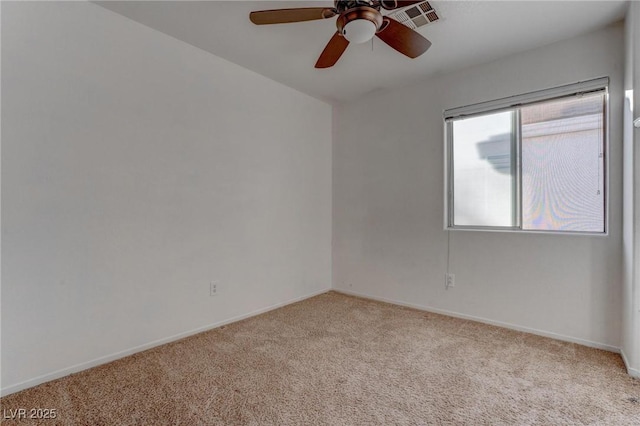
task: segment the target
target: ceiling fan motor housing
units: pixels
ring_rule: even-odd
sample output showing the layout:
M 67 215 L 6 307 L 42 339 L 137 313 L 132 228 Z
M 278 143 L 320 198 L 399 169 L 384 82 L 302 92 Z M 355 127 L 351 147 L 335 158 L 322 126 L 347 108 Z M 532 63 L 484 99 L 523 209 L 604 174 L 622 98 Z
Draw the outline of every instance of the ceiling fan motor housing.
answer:
M 353 8 L 361 6 L 367 6 L 379 9 L 379 2 L 372 0 L 334 0 L 334 5 L 336 10 L 340 13 Z
M 381 7 L 388 10 L 393 10 L 399 7 L 398 1 L 396 0 L 381 0 L 380 3 Z

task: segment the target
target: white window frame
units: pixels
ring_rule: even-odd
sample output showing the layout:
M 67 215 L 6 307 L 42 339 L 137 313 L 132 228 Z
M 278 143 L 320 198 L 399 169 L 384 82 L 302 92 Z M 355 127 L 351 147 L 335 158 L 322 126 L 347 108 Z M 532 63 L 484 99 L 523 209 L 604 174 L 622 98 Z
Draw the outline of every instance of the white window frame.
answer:
M 597 236 L 608 236 L 609 228 L 609 94 L 609 77 L 602 77 L 562 86 L 494 100 L 446 110 L 443 112 L 444 134 L 444 180 L 445 184 L 444 199 L 444 230 L 503 232 L 508 232 L 558 235 L 563 234 Z M 542 102 L 573 96 L 578 96 L 601 91 L 604 95 L 603 132 L 604 214 L 604 232 L 549 230 L 531 230 L 522 228 L 522 214 L 521 209 L 522 199 L 521 164 L 521 141 L 520 114 L 518 109 L 514 115 L 517 132 L 514 150 L 516 166 L 515 212 L 517 216 L 516 225 L 511 227 L 503 226 L 470 226 L 454 225 L 453 210 L 454 199 L 453 176 L 453 140 L 452 123 L 457 119 L 467 118 L 478 115 L 493 113 Z

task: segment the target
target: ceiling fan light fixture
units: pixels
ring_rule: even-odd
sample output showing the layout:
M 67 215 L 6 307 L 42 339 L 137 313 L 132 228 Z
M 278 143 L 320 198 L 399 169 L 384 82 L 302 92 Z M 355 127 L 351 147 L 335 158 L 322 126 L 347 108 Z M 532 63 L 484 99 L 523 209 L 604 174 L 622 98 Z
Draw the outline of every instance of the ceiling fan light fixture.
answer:
M 339 32 L 345 39 L 351 43 L 363 43 L 369 40 L 380 30 L 383 23 L 383 18 L 379 11 L 371 7 L 365 6 L 361 6 L 350 9 L 340 15 L 336 23 Z
M 351 43 L 363 43 L 368 41 L 372 39 L 376 32 L 377 28 L 374 22 L 364 19 L 357 19 L 346 24 L 342 31 L 343 36 Z

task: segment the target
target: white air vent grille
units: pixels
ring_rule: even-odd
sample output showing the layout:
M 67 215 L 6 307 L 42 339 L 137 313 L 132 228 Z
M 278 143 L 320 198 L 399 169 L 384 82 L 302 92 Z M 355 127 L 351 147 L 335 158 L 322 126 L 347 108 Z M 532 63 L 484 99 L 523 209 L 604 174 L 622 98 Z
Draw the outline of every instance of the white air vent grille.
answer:
M 411 29 L 415 29 L 439 20 L 440 17 L 428 1 L 427 1 L 414 5 L 408 8 L 390 13 L 388 16 L 398 21 Z

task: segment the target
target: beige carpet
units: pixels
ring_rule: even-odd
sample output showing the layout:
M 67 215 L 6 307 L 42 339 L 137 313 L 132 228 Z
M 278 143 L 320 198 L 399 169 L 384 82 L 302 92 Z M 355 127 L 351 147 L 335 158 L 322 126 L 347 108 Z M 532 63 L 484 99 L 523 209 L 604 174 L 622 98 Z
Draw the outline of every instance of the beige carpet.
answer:
M 640 425 L 640 381 L 627 377 L 620 357 L 616 354 L 472 322 L 348 296 L 331 292 L 243 321 L 172 343 L 3 398 L 2 409 L 31 408 L 57 408 L 59 418 L 41 424 L 88 425 L 216 425 L 378 425 L 453 424 L 556 425 L 567 424 Z M 7 421 L 2 424 L 28 424 L 20 421 Z

